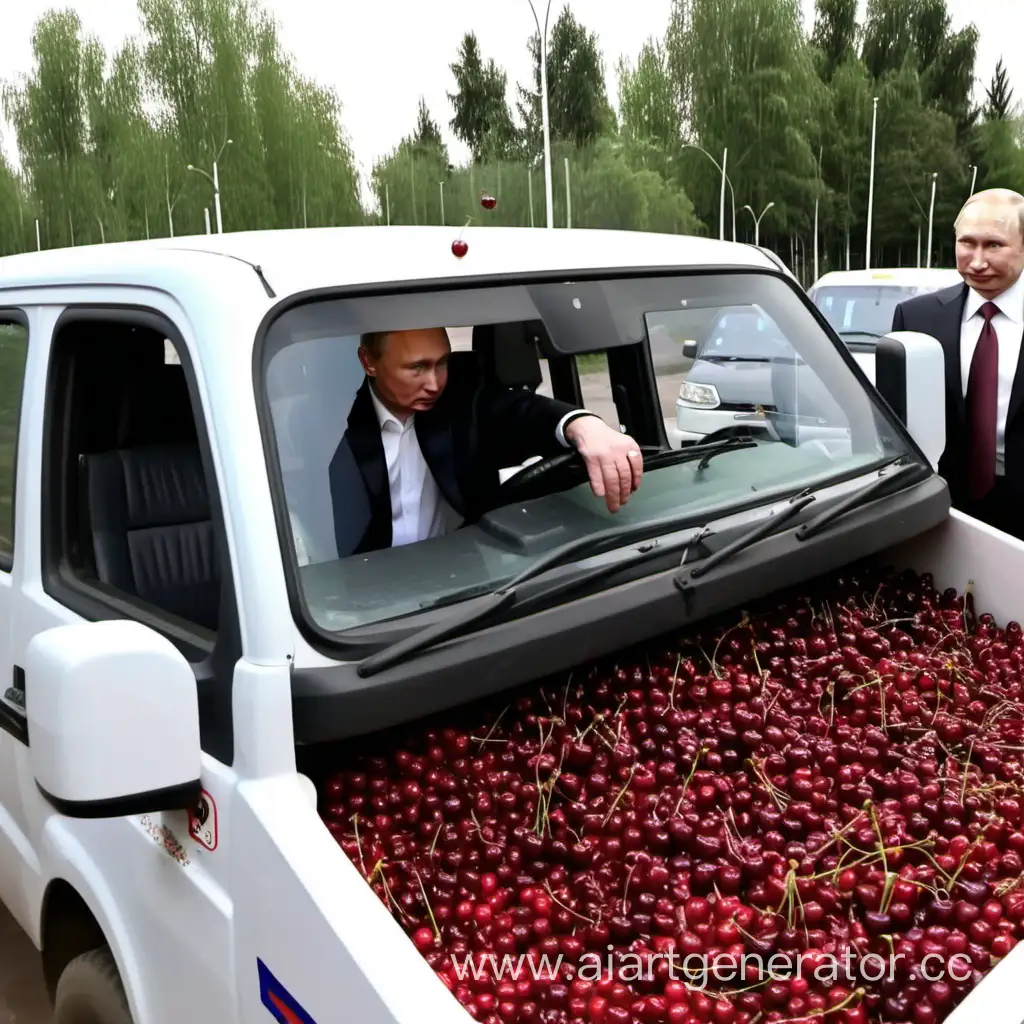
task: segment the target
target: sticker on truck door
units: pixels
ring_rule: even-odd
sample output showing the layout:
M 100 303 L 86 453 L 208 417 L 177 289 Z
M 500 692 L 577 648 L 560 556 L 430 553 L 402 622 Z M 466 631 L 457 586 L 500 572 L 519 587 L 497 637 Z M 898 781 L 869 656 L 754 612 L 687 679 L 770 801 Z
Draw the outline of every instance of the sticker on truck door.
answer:
M 211 795 L 204 788 L 201 792 L 200 800 L 196 807 L 189 810 L 189 831 L 192 839 L 209 851 L 214 851 L 218 844 L 218 824 L 216 803 Z
M 280 1024 L 317 1024 L 313 1019 L 284 987 L 258 957 L 257 962 L 260 986 L 261 1000 L 263 1004 Z

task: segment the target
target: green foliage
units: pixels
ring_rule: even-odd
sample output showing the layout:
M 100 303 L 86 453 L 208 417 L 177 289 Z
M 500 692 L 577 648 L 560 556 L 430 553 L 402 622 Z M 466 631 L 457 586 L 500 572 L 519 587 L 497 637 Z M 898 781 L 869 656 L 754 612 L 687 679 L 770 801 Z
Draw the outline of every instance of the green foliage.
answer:
M 18 146 L 23 182 L 14 181 L 9 168 L 0 164 L 0 197 L 16 194 L 21 202 L 0 202 L 0 252 L 35 248 L 35 217 L 44 248 L 205 231 L 205 207 L 215 225 L 212 178 L 214 160 L 218 165 L 225 230 L 363 222 L 354 158 L 340 128 L 340 104 L 333 94 L 301 76 L 281 50 L 273 23 L 241 0 L 138 0 L 143 33 L 108 60 L 100 44 L 84 30 L 76 13 L 53 10 L 39 19 L 33 37 L 35 69 L 23 82 L 8 83 L 4 97 Z
M 945 0 L 869 0 L 860 22 L 857 0 L 817 0 L 809 35 L 801 21 L 800 0 L 674 0 L 669 23 L 634 55 L 616 56 L 619 110 L 609 104 L 601 42 L 566 4 L 550 28 L 547 65 L 552 155 L 552 213 L 555 226 L 717 234 L 726 157 L 726 235 L 753 242 L 754 216 L 771 204 L 761 223 L 760 240 L 783 255 L 807 284 L 816 212 L 821 269 L 864 266 L 873 103 L 878 100 L 872 264 L 914 263 L 919 237 L 926 237 L 932 182 L 936 184 L 933 263 L 952 262 L 952 221 L 969 191 L 973 165 L 979 188 L 1001 185 L 1024 191 L 1024 125 L 1003 63 L 997 64 L 981 108 L 973 103 L 978 33 L 971 25 L 954 32 Z M 43 247 L 203 232 L 207 210 L 215 225 L 212 178 L 215 162 L 221 180 L 224 230 L 378 222 L 449 225 L 456 233 L 470 223 L 542 227 L 546 222 L 538 33 L 526 39 L 532 70 L 510 109 L 508 76 L 468 32 L 451 58 L 451 114 L 429 110 L 422 96 L 406 135 L 374 162 L 368 183 L 376 209 L 365 211 L 339 96 L 305 77 L 281 47 L 276 27 L 256 0 L 139 0 L 141 35 L 109 56 L 72 10 L 50 10 L 34 26 L 32 73 L 5 86 L 3 97 L 20 159 L 12 166 L 0 158 L 0 254 L 36 248 L 36 222 Z M 471 155 L 465 166 L 453 166 L 440 125 L 445 122 Z M 499 197 L 495 211 L 480 208 L 484 190 Z
M 579 148 L 589 145 L 605 134 L 615 132 L 616 119 L 607 97 L 602 58 L 597 37 L 576 20 L 570 8 L 566 6 L 550 30 L 547 58 L 547 76 L 551 141 L 569 142 Z M 518 110 L 524 123 L 523 144 L 528 158 L 538 158 L 542 152 L 541 54 L 539 36 L 534 34 L 528 42 L 533 71 L 530 88 L 519 85 Z
M 456 113 L 449 124 L 457 138 L 469 148 L 476 162 L 509 156 L 516 145 L 516 131 L 505 98 L 508 77 L 491 58 L 485 65 L 475 33 L 467 33 L 464 37 L 456 60 L 450 67 L 456 82 L 456 92 L 447 94 Z
M 1012 110 L 1013 90 L 1009 84 L 1007 73 L 1001 57 L 998 62 L 991 82 L 986 91 L 986 101 L 984 109 L 984 117 L 986 121 L 999 120 L 1005 120 L 1010 117 Z

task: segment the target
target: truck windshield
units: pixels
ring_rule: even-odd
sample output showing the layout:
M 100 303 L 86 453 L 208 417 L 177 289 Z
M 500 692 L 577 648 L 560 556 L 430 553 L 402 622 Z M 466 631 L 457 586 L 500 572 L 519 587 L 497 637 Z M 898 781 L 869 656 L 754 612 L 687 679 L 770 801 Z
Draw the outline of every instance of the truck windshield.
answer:
M 870 285 L 825 287 L 815 290 L 812 299 L 839 335 L 860 334 L 881 338 L 891 330 L 894 312 L 899 303 L 919 293 L 922 289 L 910 286 L 880 285 Z
M 649 523 L 698 524 L 865 472 L 911 450 L 903 432 L 853 374 L 846 357 L 820 328 L 802 294 L 785 279 L 768 273 L 736 272 L 516 283 L 307 300 L 280 313 L 258 344 L 256 388 L 286 559 L 310 625 L 323 634 L 368 629 L 490 591 L 575 539 L 619 528 L 632 539 Z M 641 404 L 661 417 L 660 392 L 677 394 L 686 366 L 678 352 L 686 339 L 707 339 L 716 324 L 733 315 L 743 315 L 743 352 L 764 357 L 769 403 L 735 423 L 748 443 L 730 446 L 712 459 L 687 458 L 644 440 L 644 482 L 625 507 L 613 514 L 593 492 L 576 454 L 558 441 L 556 426 L 565 410 L 583 405 L 635 436 Z M 402 332 L 444 331 L 444 367 L 411 364 L 385 386 L 367 353 L 382 352 Z M 390 413 L 387 399 L 425 374 L 437 377 L 439 394 L 402 424 Z M 559 571 L 587 573 L 588 554 Z M 744 374 L 745 364 L 723 364 L 723 373 Z

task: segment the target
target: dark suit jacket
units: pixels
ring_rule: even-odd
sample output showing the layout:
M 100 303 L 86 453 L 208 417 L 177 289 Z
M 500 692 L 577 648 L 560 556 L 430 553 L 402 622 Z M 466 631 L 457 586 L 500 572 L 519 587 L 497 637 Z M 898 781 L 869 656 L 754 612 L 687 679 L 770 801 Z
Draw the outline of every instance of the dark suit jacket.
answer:
M 944 346 L 946 366 L 946 447 L 937 469 L 949 485 L 952 503 L 959 508 L 968 506 L 967 469 L 969 456 L 966 405 L 962 380 L 960 335 L 969 287 L 963 284 L 936 292 L 917 296 L 902 303 L 896 308 L 892 329 L 922 332 L 936 338 Z M 1022 353 L 1013 383 L 1005 433 L 1005 482 L 1012 497 L 1024 500 L 1024 417 L 1020 414 L 1024 398 L 1024 345 Z
M 471 523 L 496 505 L 500 468 L 516 465 L 535 455 L 547 456 L 567 451 L 555 438 L 558 422 L 576 407 L 531 392 L 485 385 L 474 354 L 460 352 L 451 358 L 447 385 L 437 404 L 429 411 L 416 413 L 415 428 L 423 456 L 444 498 L 467 522 Z M 390 547 L 392 540 L 392 516 L 388 474 L 379 422 L 366 379 L 357 394 L 348 417 L 347 429 L 330 463 L 329 476 L 339 557 Z

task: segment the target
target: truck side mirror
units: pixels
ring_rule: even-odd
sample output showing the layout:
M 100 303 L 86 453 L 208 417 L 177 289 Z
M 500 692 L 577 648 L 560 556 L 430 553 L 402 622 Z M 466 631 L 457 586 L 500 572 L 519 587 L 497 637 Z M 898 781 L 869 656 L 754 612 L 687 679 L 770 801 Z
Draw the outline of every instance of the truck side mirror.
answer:
M 697 343 L 695 340 L 685 340 L 682 344 L 683 357 L 691 360 L 696 360 L 698 352 Z
M 919 332 L 900 331 L 890 333 L 878 340 L 875 353 L 875 385 L 932 464 L 936 469 L 946 443 L 945 408 L 945 355 L 941 343 L 933 337 Z
M 121 619 L 59 626 L 40 633 L 29 643 L 24 667 L 30 762 L 37 784 L 50 803 L 63 815 L 80 818 L 104 818 L 194 807 L 199 801 L 201 756 L 196 675 L 185 658 L 167 639 L 141 624 Z

